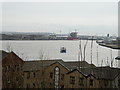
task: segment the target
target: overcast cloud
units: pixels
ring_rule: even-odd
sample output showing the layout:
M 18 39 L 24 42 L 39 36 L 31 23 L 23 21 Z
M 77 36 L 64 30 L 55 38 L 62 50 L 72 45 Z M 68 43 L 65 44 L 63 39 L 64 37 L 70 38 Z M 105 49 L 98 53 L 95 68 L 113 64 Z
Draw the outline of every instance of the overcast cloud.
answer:
M 77 30 L 79 34 L 92 35 L 105 35 L 108 33 L 109 33 L 113 35 L 117 35 L 118 27 L 118 3 L 116 2 L 72 2 L 58 2 L 60 3 L 54 2 L 30 2 L 10 2 L 12 3 L 6 2 L 7 3 L 2 3 L 2 30 L 4 31 L 8 31 L 27 32 L 50 32 L 59 33 L 61 29 L 62 33 L 68 33 L 77 29 Z

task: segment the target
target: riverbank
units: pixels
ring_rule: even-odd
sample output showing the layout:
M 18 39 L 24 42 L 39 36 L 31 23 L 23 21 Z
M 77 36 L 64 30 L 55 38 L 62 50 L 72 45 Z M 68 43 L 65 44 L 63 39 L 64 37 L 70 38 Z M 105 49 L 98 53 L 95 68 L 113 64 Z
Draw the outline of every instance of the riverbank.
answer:
M 114 49 L 120 49 L 120 45 L 108 44 L 100 44 L 98 45 L 103 46 Z

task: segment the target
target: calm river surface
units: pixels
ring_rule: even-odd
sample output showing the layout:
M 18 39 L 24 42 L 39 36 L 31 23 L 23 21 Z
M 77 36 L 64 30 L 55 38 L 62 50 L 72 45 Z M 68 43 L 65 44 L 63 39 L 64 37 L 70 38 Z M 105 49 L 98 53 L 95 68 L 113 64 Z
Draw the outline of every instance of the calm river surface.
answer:
M 7 47 L 10 46 L 11 46 L 12 50 L 18 55 L 25 60 L 35 60 L 39 59 L 40 55 L 44 55 L 44 58 L 47 59 L 63 59 L 65 61 L 76 61 L 78 60 L 79 44 L 80 41 L 78 40 L 51 40 L 47 41 L 48 40 L 44 41 L 0 41 L 0 44 L 3 46 L 0 46 L 0 49 L 7 50 Z M 118 56 L 118 50 L 111 49 L 106 47 L 99 46 L 96 42 L 95 40 L 93 43 L 92 55 L 92 59 L 93 63 L 97 65 L 101 65 L 103 59 L 103 64 L 105 65 L 109 64 L 110 66 L 111 56 L 112 54 L 112 58 L 116 58 L 114 57 Z M 86 49 L 86 60 L 89 64 L 91 60 L 91 41 L 88 41 Z M 66 53 L 60 53 L 60 49 L 61 47 L 65 47 L 66 49 Z M 86 42 L 86 40 L 83 40 L 81 41 L 82 45 L 82 49 L 83 51 L 83 47 Z M 115 66 L 117 62 L 115 59 L 114 62 L 114 66 Z M 97 56 L 98 54 L 98 58 L 97 60 Z

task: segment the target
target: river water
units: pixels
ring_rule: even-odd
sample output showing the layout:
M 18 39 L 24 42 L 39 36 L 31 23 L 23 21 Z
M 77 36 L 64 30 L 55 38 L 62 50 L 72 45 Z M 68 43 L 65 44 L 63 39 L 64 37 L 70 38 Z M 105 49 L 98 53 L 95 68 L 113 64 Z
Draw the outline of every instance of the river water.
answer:
M 39 41 L 0 41 L 1 47 L 0 45 L 0 49 L 7 51 L 9 49 L 6 49 L 10 46 L 11 49 L 19 56 L 25 60 L 37 60 L 41 58 L 43 54 L 43 58 L 46 59 L 63 59 L 65 61 L 78 61 L 79 45 L 80 41 L 78 40 L 52 40 L 46 41 L 43 40 Z M 85 51 L 86 51 L 85 57 L 86 56 L 85 60 L 89 63 L 91 62 L 91 59 L 93 63 L 93 64 L 98 65 L 100 66 L 101 64 L 104 65 L 110 65 L 111 61 L 112 60 L 113 60 L 113 64 L 116 68 L 117 64 L 117 61 L 114 59 L 117 55 L 118 57 L 118 50 L 111 49 L 106 47 L 100 46 L 95 42 L 97 41 L 93 41 L 92 53 L 92 60 L 91 58 L 91 41 L 88 41 L 87 46 Z M 66 49 L 66 53 L 60 53 L 60 49 L 61 47 L 65 47 Z M 82 48 L 82 52 L 83 52 L 83 48 L 86 42 L 86 40 L 82 40 L 81 43 Z

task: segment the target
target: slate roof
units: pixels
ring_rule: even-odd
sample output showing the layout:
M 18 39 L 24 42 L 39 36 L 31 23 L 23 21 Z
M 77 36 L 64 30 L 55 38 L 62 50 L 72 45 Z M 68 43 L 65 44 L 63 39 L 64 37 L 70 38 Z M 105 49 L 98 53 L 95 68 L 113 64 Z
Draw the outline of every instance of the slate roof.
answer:
M 56 59 L 58 60 L 43 60 L 29 61 L 25 61 L 23 68 L 24 71 L 28 71 L 41 70 L 42 67 L 44 67 L 44 68 L 56 62 L 57 62 L 61 63 L 64 67 L 70 69 L 68 70 L 72 70 L 75 69 L 79 67 L 79 63 L 77 61 L 71 62 L 72 61 L 68 62 L 64 62 L 63 60 Z M 95 65 L 91 65 L 84 61 L 81 63 L 86 67 L 91 67 L 89 66 L 95 67 Z
M 75 71 L 78 71 L 79 72 L 87 78 L 88 77 L 91 75 L 97 79 L 108 80 L 112 80 L 116 78 L 120 73 L 120 69 L 116 68 L 112 68 L 105 66 L 107 67 L 103 67 L 89 68 L 83 68 L 79 70 L 80 69 L 75 69 L 66 73 L 67 74 L 71 73 Z M 82 71 L 81 72 L 81 70 L 82 70 Z
M 7 56 L 8 53 L 2 50 L 0 50 L 0 60 L 1 60 L 6 56 Z
M 115 78 L 116 76 L 120 74 L 120 69 L 118 68 L 111 68 L 107 66 L 106 67 L 102 67 L 90 68 L 86 68 L 82 69 L 82 73 L 85 75 L 87 75 L 91 74 L 97 78 L 98 79 L 107 79 L 111 80 Z
M 68 67 L 68 68 L 72 70 L 75 69 L 76 69 L 80 67 L 88 68 L 93 67 L 95 68 L 96 66 L 92 64 L 90 64 L 85 61 L 77 62 L 79 61 L 71 61 L 67 62 L 64 62 L 63 64 Z
M 64 62 L 61 60 L 38 60 L 36 61 L 25 61 L 23 68 L 23 71 L 34 71 L 41 70 L 41 69 L 46 67 L 56 62 Z
M 23 68 L 23 71 L 34 71 L 41 70 L 43 67 L 43 69 L 55 63 L 55 62 L 59 62 L 61 64 L 66 68 L 69 69 L 70 72 L 72 72 L 77 69 L 79 69 L 78 66 L 79 68 L 79 64 L 80 66 L 81 67 L 81 62 L 83 67 L 84 65 L 84 68 L 81 68 L 80 69 L 80 72 L 84 74 L 82 75 L 89 76 L 87 75 L 92 75 L 98 79 L 107 79 L 111 80 L 115 78 L 119 73 L 120 75 L 120 69 L 116 68 L 111 68 L 107 66 L 105 67 L 96 67 L 95 65 L 91 64 L 90 64 L 85 61 L 80 62 L 80 64 L 78 62 L 79 61 L 71 61 L 65 62 L 62 60 L 37 60 L 35 61 L 25 61 Z
M 115 78 L 119 73 L 120 75 L 120 69 L 116 68 L 104 67 L 99 67 L 95 69 L 93 69 L 93 75 L 97 77 L 99 79 L 107 79 L 111 80 Z
M 76 69 L 73 70 L 66 73 L 67 74 L 68 74 L 72 73 L 76 71 L 80 73 L 84 76 L 85 76 L 80 70 Z

